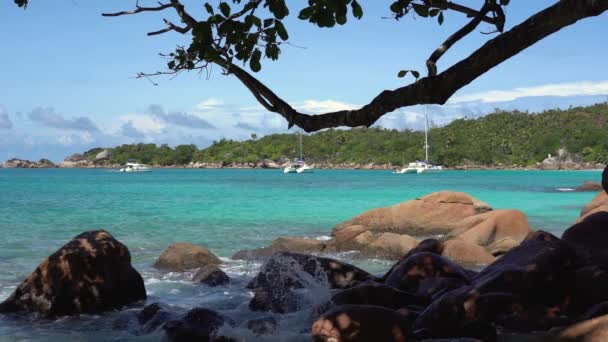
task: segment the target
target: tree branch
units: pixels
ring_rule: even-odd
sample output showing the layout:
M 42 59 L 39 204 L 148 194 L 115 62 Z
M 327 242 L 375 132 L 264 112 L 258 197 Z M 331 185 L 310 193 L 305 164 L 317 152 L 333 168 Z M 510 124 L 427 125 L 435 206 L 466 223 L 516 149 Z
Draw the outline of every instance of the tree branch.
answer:
M 444 54 L 448 50 L 457 42 L 473 31 L 483 20 L 483 19 L 490 10 L 490 7 L 487 2 L 482 8 L 475 17 L 475 18 L 459 30 L 452 35 L 446 39 L 446 41 L 435 50 L 431 55 L 426 62 L 427 67 L 428 71 L 428 76 L 435 76 L 437 73 L 437 68 L 436 63 Z
M 299 113 L 254 77 L 238 66 L 227 64 L 224 60 L 216 63 L 234 75 L 251 91 L 259 102 L 268 110 L 282 115 L 289 123 L 290 127 L 296 125 L 308 132 L 317 131 L 326 128 L 342 126 L 354 127 L 372 125 L 383 115 L 399 108 L 420 104 L 444 104 L 454 93 L 491 69 L 512 57 L 546 37 L 582 19 L 599 15 L 608 10 L 608 1 L 590 0 L 562 0 L 532 16 L 517 26 L 487 42 L 469 56 L 438 75 L 423 78 L 412 84 L 393 90 L 384 90 L 368 104 L 356 110 L 345 110 L 316 115 Z
M 134 10 L 117 12 L 111 13 L 102 13 L 102 16 L 109 17 L 113 17 L 118 16 L 135 14 L 148 11 L 161 11 L 174 6 L 171 4 L 165 4 L 159 3 L 159 6 L 153 7 L 142 7 L 137 4 L 136 3 L 136 7 Z
M 450 1 L 440 0 L 425 0 L 425 3 L 430 6 L 441 8 L 446 8 L 458 12 L 466 14 L 469 17 L 478 17 L 480 12 L 473 9 Z M 487 17 L 484 13 L 481 20 L 490 24 L 495 25 L 496 23 L 496 18 Z

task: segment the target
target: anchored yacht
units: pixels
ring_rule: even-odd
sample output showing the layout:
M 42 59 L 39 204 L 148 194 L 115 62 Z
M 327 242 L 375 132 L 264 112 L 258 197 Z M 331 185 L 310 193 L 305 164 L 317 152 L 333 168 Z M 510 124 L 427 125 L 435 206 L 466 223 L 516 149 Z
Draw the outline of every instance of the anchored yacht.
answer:
M 299 142 L 300 148 L 300 157 L 295 159 L 294 159 L 293 163 L 290 164 L 283 169 L 284 174 L 285 173 L 311 173 L 313 172 L 313 168 L 307 164 L 306 163 L 303 156 L 303 149 L 302 134 L 300 134 L 300 138 Z
M 119 168 L 119 172 L 148 172 L 152 170 L 147 166 L 148 165 L 138 163 L 132 160 L 129 160 L 120 170 Z
M 416 173 L 418 174 L 432 172 L 437 172 L 442 171 L 442 166 L 429 163 L 429 153 L 428 132 L 428 118 L 426 105 L 424 106 L 425 126 L 425 161 L 418 161 L 409 163 L 406 168 L 405 165 L 402 169 L 394 171 L 394 173 L 399 174 L 405 174 Z

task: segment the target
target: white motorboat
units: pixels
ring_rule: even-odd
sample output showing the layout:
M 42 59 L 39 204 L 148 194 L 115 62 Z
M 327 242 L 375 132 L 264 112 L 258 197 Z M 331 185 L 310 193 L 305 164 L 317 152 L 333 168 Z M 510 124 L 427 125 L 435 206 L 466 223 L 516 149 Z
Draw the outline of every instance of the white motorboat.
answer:
M 307 164 L 306 163 L 303 157 L 303 149 L 302 134 L 300 134 L 300 142 L 299 140 L 300 148 L 300 158 L 298 158 L 294 159 L 293 163 L 290 164 L 286 166 L 283 170 L 284 173 L 313 173 L 313 168 Z
M 119 168 L 119 172 L 147 172 L 151 171 L 150 167 L 146 166 L 148 165 L 138 163 L 134 161 L 129 160 L 120 170 Z
M 409 163 L 407 167 L 404 166 L 402 169 L 394 171 L 394 173 L 399 174 L 411 174 L 415 173 L 417 174 L 433 172 L 439 172 L 443 170 L 442 166 L 433 164 L 429 162 L 429 153 L 428 132 L 428 117 L 427 113 L 426 106 L 424 106 L 425 126 L 425 160 Z

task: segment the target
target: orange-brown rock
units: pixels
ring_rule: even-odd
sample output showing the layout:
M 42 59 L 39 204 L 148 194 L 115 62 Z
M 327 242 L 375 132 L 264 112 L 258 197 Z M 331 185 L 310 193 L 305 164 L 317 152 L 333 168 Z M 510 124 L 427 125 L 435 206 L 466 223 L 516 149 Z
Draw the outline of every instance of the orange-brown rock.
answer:
M 416 239 L 410 236 L 386 232 L 379 235 L 373 239 L 373 241 L 362 248 L 361 253 L 365 256 L 396 260 L 406 254 L 415 247 L 419 243 Z
M 501 254 L 520 244 L 531 231 L 526 215 L 520 211 L 516 210 L 495 210 L 470 217 L 463 220 L 456 225 L 460 226 L 450 233 L 449 236 L 456 236 L 465 241 L 481 246 L 486 247 L 494 254 Z
M 443 243 L 443 250 L 442 255 L 460 265 L 475 266 L 490 264 L 496 260 L 496 259 L 486 248 L 465 240 L 458 238 L 454 238 Z
M 569 342 L 601 342 L 608 341 L 608 315 L 604 315 L 588 320 L 579 323 L 558 331 L 554 332 L 547 337 L 544 341 Z
M 205 247 L 194 245 L 190 243 L 181 242 L 172 244 L 166 249 L 162 253 L 156 261 L 154 265 L 155 268 L 163 269 L 173 271 L 183 271 L 198 268 L 209 265 L 217 265 L 221 263 L 221 260 Z
M 384 232 L 391 232 L 400 234 L 419 235 L 447 234 L 457 227 L 456 223 L 465 218 L 492 210 L 486 203 L 480 201 L 469 195 L 459 192 L 441 191 L 413 200 L 400 203 L 390 207 L 379 208 L 368 211 L 354 218 L 335 227 L 333 231 L 333 236 L 340 235 L 341 230 L 354 225 L 361 225 L 373 232 L 379 233 Z
M 601 192 L 593 198 L 594 199 L 581 210 L 580 216 L 577 222 L 580 222 L 588 216 L 595 213 L 603 211 L 608 211 L 608 194 L 605 192 Z

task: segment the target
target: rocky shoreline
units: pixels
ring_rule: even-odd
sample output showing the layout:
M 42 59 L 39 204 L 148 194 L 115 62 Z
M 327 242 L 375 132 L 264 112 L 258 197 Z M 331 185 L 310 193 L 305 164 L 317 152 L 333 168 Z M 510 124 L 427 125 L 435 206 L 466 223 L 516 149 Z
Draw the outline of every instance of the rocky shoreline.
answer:
M 543 162 L 533 166 L 509 165 L 488 165 L 468 164 L 449 167 L 443 167 L 447 170 L 562 170 L 603 170 L 607 165 L 600 163 L 578 162 Z M 97 168 L 116 169 L 122 167 L 122 164 L 111 163 L 107 161 L 89 160 L 85 158 L 79 159 L 72 156 L 60 163 L 56 164 L 47 159 L 42 159 L 38 162 L 14 158 L 8 160 L 0 164 L 0 168 Z M 201 169 L 280 169 L 288 164 L 276 162 L 269 160 L 262 160 L 255 163 L 221 163 L 193 162 L 183 165 L 150 165 L 154 168 Z M 312 163 L 311 165 L 314 169 L 331 170 L 392 170 L 399 169 L 403 166 L 388 164 L 377 164 L 371 163 L 367 164 L 349 163 L 332 164 L 324 163 Z
M 384 208 L 373 209 L 335 226 L 330 241 L 286 237 L 275 240 L 270 246 L 237 253 L 232 257 L 262 259 L 265 263 L 243 289 L 251 292 L 246 304 L 251 313 L 269 313 L 265 318 L 237 317 L 201 306 L 183 313 L 168 303 L 152 303 L 139 310 L 128 309 L 112 326 L 137 336 L 160 332 L 171 341 L 243 341 L 242 337 L 230 333 L 235 329 L 246 329 L 255 337 L 271 337 L 280 323 L 276 317 L 310 309 L 309 323 L 299 334 L 315 341 L 521 341 L 605 341 L 608 333 L 608 253 L 605 246 L 608 236 L 608 172 L 604 171 L 603 190 L 583 209 L 577 222 L 565 231 L 561 239 L 547 232 L 531 230 L 524 214 L 516 210 L 495 210 L 488 204 L 464 193 L 442 191 Z M 24 318 L 24 324 L 32 324 L 32 319 L 54 319 L 82 314 L 98 314 L 144 304 L 147 294 L 141 275 L 132 266 L 128 248 L 103 229 L 81 233 L 43 261 L 0 306 L 0 314 L 20 315 L 34 312 L 40 318 Z M 188 243 L 176 243 L 169 246 L 152 265 L 163 272 L 183 272 L 197 270 L 191 280 L 200 286 L 221 287 L 233 282 L 221 269 L 223 261 L 206 248 Z M 360 268 L 322 255 L 328 252 L 355 250 L 366 258 L 381 258 L 397 260 L 384 275 L 373 275 Z M 307 293 L 321 288 L 331 292 L 329 299 L 317 303 L 308 301 Z

